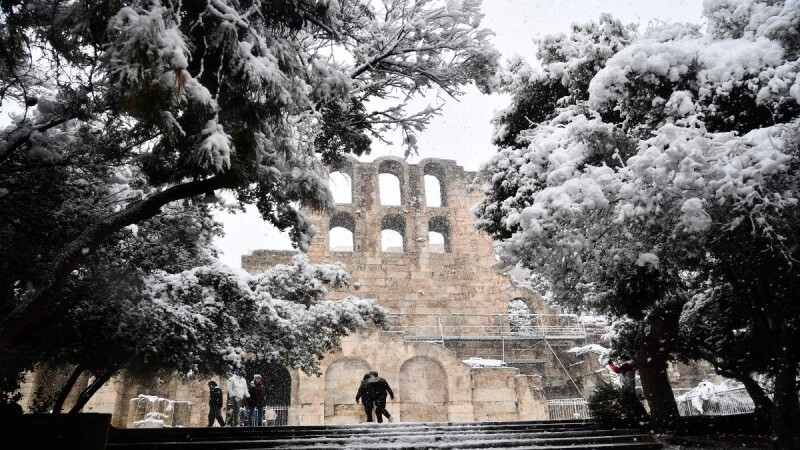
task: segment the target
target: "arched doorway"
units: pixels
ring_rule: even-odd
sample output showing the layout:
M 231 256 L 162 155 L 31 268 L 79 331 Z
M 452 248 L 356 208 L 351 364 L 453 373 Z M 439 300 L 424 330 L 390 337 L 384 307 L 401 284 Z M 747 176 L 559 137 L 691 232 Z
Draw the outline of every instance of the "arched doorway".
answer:
M 349 357 L 344 357 L 332 363 L 325 372 L 324 410 L 325 424 L 345 424 L 360 423 L 365 420 L 365 414 L 361 405 L 353 402 L 363 376 L 370 370 L 369 364 L 364 359 Z
M 400 390 L 399 394 L 400 406 L 400 420 L 404 422 L 443 422 L 448 420 L 447 404 L 448 400 L 448 390 L 447 375 L 440 363 L 433 359 L 421 356 L 416 356 L 404 362 L 400 370 Z
M 280 425 L 284 425 L 288 424 L 288 412 L 291 401 L 291 376 L 287 368 L 279 364 L 264 361 L 257 358 L 255 358 L 245 364 L 245 377 L 249 385 L 256 374 L 260 374 L 264 380 L 266 391 L 266 402 L 268 406 L 275 411 L 275 424 Z

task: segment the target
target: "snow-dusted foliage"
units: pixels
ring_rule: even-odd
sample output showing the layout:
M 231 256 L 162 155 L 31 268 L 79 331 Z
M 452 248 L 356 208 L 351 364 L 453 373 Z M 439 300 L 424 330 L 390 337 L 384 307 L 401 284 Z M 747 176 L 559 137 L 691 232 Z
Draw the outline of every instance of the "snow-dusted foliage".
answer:
M 611 353 L 609 348 L 603 346 L 598 344 L 587 344 L 585 345 L 571 348 L 567 350 L 568 353 L 572 353 L 576 355 L 584 355 L 588 354 L 597 355 L 597 359 L 598 363 L 604 365 L 610 356 Z
M 800 130 L 798 35 L 796 29 L 797 1 L 707 1 L 705 11 L 711 23 L 708 33 L 693 25 L 659 25 L 608 51 L 599 51 L 602 61 L 587 78 L 588 101 L 564 95 L 572 78 L 562 76 L 557 84 L 541 82 L 559 69 L 581 64 L 581 52 L 559 50 L 568 61 L 545 64 L 542 72 L 510 86 L 515 99 L 512 108 L 498 118 L 501 133 L 497 143 L 506 145 L 483 167 L 486 198 L 474 209 L 478 227 L 493 235 L 501 261 L 509 267 L 521 265 L 545 280 L 561 306 L 609 314 L 621 325 L 614 348 L 632 353 L 642 373 L 643 384 L 658 423 L 662 405 L 675 417 L 675 407 L 649 396 L 668 392 L 668 382 L 661 369 L 672 356 L 699 357 L 694 340 L 706 345 L 703 354 L 729 375 L 748 379 L 757 360 L 774 373 L 787 373 L 783 381 L 796 398 L 794 378 L 800 358 L 794 349 L 798 342 L 800 274 L 794 264 L 798 257 L 800 220 L 799 140 Z M 502 134 L 512 129 L 525 101 L 537 103 L 535 120 L 511 138 Z M 734 359 L 734 343 L 754 352 L 751 360 Z M 540 102 L 554 94 L 563 95 L 555 101 Z M 693 326 L 714 332 L 691 332 Z M 679 334 L 679 320 L 688 328 Z
M 287 266 L 278 266 L 256 276 L 216 263 L 175 274 L 157 273 L 147 278 L 145 296 L 139 307 L 154 323 L 150 325 L 162 333 L 151 333 L 154 347 L 150 347 L 144 342 L 141 352 L 175 357 L 176 361 L 163 361 L 162 365 L 179 368 L 185 372 L 193 371 L 208 372 L 239 364 L 246 351 L 258 351 L 269 361 L 289 365 L 313 373 L 323 355 L 337 346 L 340 338 L 351 332 L 363 330 L 370 324 L 383 324 L 386 316 L 373 300 L 364 300 L 353 297 L 338 301 L 319 301 L 327 295 L 326 285 L 337 286 L 347 284 L 349 277 L 341 265 L 308 265 L 305 255 L 299 255 Z
M 305 264 L 265 277 L 254 287 L 220 268 L 207 265 L 209 228 L 207 204 L 218 198 L 214 191 L 232 190 L 239 202 L 255 204 L 265 220 L 290 233 L 298 248 L 305 251 L 316 231 L 311 220 L 296 208 L 297 203 L 321 211 L 333 205 L 321 165 L 339 161 L 343 154 L 369 152 L 370 140 L 393 128 L 403 131 L 408 152 L 414 152 L 417 134 L 438 110 L 405 111 L 409 97 L 438 90 L 457 97 L 463 84 L 475 83 L 485 90 L 491 89 L 497 54 L 488 41 L 489 31 L 481 28 L 480 1 L 409 0 L 389 1 L 337 0 L 182 1 L 178 0 L 69 1 L 38 0 L 0 4 L 0 112 L 14 111 L 11 123 L 0 131 L 0 316 L 0 367 L 13 368 L 11 360 L 38 341 L 36 324 L 48 323 L 43 316 L 73 312 L 72 320 L 90 320 L 96 317 L 83 311 L 124 311 L 146 277 L 164 289 L 150 307 L 163 309 L 161 318 L 172 324 L 150 321 L 171 331 L 177 343 L 183 338 L 199 347 L 186 350 L 219 354 L 211 341 L 214 326 L 235 334 L 231 319 L 248 305 L 226 304 L 213 284 L 232 292 L 250 290 L 267 321 L 301 343 L 300 336 L 316 327 L 321 332 L 294 364 L 307 367 L 307 357 L 337 343 L 336 333 L 358 326 L 373 313 L 369 304 L 353 299 L 323 307 L 321 284 L 347 281 L 338 268 L 311 269 Z M 89 344 L 91 336 L 67 327 L 54 330 L 76 340 L 75 349 Z M 196 224 L 174 220 L 169 215 L 201 206 L 204 212 L 187 214 Z M 190 243 L 191 231 L 201 228 L 203 244 Z M 225 307 L 218 310 L 202 304 L 212 296 Z M 77 307 L 87 297 L 97 302 L 90 308 Z M 81 295 L 87 286 L 99 287 L 98 294 Z M 153 257 L 132 257 L 146 247 Z M 296 321 L 297 330 L 288 326 L 287 316 Z M 139 343 L 156 349 L 159 342 Z M 97 281 L 106 276 L 108 287 Z
M 541 71 L 534 70 L 529 64 L 515 55 L 499 74 L 499 89 L 513 94 L 512 106 L 500 113 L 494 121 L 496 127 L 494 142 L 499 145 L 517 147 L 519 143 L 526 143 L 527 129 L 551 115 L 555 106 L 575 103 L 587 99 L 589 83 L 596 72 L 617 52 L 629 44 L 636 35 L 635 26 L 626 26 L 606 13 L 598 21 L 585 24 L 574 24 L 570 34 L 549 35 L 538 41 L 537 56 L 543 67 Z

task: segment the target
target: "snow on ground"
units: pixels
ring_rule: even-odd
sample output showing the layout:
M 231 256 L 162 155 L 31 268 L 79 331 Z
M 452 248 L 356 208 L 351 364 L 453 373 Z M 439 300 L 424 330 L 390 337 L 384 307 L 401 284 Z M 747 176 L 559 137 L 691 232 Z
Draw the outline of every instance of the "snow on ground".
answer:
M 476 357 L 472 357 L 468 359 L 462 360 L 462 362 L 474 368 L 480 368 L 503 367 L 507 365 L 504 361 L 495 359 L 488 359 Z

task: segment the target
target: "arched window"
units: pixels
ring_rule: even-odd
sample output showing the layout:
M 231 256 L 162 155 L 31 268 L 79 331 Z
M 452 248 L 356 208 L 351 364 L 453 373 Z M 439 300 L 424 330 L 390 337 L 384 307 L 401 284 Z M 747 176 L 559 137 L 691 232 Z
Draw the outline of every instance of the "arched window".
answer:
M 400 253 L 404 252 L 405 242 L 405 219 L 399 215 L 387 215 L 382 219 L 381 236 L 381 248 L 384 253 Z
M 445 241 L 444 236 L 440 233 L 432 231 L 429 231 L 428 235 L 428 239 L 429 249 L 430 253 L 445 253 Z
M 444 217 L 434 217 L 429 220 L 428 229 L 428 247 L 430 253 L 448 253 L 451 251 L 450 236 L 450 229 L 448 220 Z
M 324 419 L 326 424 L 345 424 L 349 423 L 354 424 L 363 422 L 363 410 L 353 403 L 353 393 L 358 390 L 361 380 L 361 375 L 371 370 L 371 366 L 363 359 L 352 357 L 345 357 L 332 362 L 324 373 L 324 389 L 322 397 L 324 404 Z
M 348 213 L 340 212 L 333 215 L 329 222 L 329 248 L 331 251 L 346 252 L 350 252 L 354 251 L 355 243 L 355 223 L 352 217 Z
M 424 178 L 425 192 L 426 206 L 430 208 L 433 207 L 442 207 L 441 186 L 439 180 L 435 176 L 429 175 L 425 175 Z
M 389 159 L 380 162 L 378 167 L 379 179 L 379 196 L 381 205 L 391 206 L 402 205 L 403 201 L 403 177 L 405 166 L 400 161 Z
M 329 186 L 335 203 L 340 204 L 351 204 L 353 196 L 352 187 L 352 177 L 348 174 L 340 171 L 336 171 L 329 174 Z
M 426 205 L 428 207 L 441 207 L 446 206 L 445 183 L 445 173 L 441 166 L 433 163 L 425 164 L 424 171 L 424 177 L 423 177 L 425 193 Z
M 532 335 L 536 333 L 536 322 L 531 315 L 531 311 L 527 301 L 520 297 L 509 300 L 508 304 L 509 322 L 510 331 L 513 333 L 523 335 Z
M 402 198 L 399 178 L 393 174 L 387 173 L 381 173 L 379 176 L 379 187 L 380 201 L 381 205 L 393 206 L 394 205 L 401 205 L 401 198 Z

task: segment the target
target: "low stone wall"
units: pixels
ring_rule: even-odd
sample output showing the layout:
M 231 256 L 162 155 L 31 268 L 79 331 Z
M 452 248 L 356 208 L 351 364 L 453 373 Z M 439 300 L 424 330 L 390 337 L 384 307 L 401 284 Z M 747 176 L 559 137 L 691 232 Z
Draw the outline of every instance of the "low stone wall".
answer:
M 518 369 L 513 368 L 494 367 L 490 368 L 472 368 L 472 380 L 473 386 L 472 391 L 474 414 L 475 421 L 511 421 L 520 419 L 519 402 L 516 386 L 516 377 L 519 373 Z

